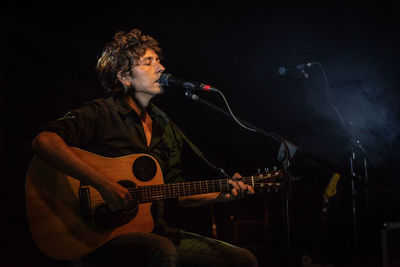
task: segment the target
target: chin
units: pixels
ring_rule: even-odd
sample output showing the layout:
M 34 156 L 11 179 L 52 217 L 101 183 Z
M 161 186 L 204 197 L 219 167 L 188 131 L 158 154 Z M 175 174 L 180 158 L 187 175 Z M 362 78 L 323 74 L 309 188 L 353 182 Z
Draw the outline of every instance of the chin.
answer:
M 161 94 L 165 92 L 164 91 L 163 87 L 159 86 L 158 85 L 155 89 L 154 87 L 154 91 L 155 95 Z

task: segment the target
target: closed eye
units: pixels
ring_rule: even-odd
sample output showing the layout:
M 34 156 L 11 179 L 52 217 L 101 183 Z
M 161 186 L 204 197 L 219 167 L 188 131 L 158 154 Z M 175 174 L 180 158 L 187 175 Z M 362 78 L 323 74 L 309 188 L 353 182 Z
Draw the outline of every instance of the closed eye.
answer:
M 158 63 L 160 63 L 160 60 L 157 56 L 156 60 L 154 57 L 147 57 L 143 59 L 141 63 L 143 65 L 145 65 L 150 66 L 154 61 Z

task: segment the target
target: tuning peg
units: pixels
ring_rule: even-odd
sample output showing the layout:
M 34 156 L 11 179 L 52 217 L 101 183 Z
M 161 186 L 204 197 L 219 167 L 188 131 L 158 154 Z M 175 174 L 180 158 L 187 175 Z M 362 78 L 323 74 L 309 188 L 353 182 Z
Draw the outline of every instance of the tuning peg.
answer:
M 257 168 L 257 175 L 260 174 L 261 170 L 260 168 Z
M 264 172 L 268 173 L 269 172 L 269 168 L 264 168 Z
M 277 167 L 275 165 L 273 168 L 273 171 L 276 171 L 277 169 Z

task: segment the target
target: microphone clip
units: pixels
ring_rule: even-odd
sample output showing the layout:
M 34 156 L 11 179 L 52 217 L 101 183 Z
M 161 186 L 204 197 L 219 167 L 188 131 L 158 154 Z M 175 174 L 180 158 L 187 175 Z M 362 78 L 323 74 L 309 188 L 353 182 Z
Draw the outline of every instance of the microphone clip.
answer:
M 308 63 L 300 64 L 296 66 L 292 67 L 287 67 L 283 66 L 279 67 L 278 71 L 279 75 L 283 76 L 293 72 L 299 72 L 307 79 L 309 79 L 310 78 L 308 72 L 307 74 L 306 69 L 310 68 L 314 63 L 315 62 L 310 62 Z
M 197 101 L 199 97 L 198 95 L 192 93 L 193 89 L 187 89 L 185 93 L 185 97 L 186 96 L 190 98 L 195 101 Z

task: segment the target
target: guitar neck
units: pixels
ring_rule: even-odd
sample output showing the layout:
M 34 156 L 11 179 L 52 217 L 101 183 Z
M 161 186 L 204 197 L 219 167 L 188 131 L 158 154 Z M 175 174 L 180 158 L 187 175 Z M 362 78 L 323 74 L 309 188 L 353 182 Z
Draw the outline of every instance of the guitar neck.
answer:
M 187 182 L 164 184 L 153 185 L 145 186 L 139 186 L 133 189 L 130 189 L 131 194 L 142 203 L 151 202 L 157 200 L 177 198 L 185 196 L 197 195 L 202 194 L 218 192 L 229 192 L 232 187 L 229 183 L 229 179 L 219 179 L 217 180 L 205 180 L 201 181 Z M 240 180 L 244 183 L 251 185 L 255 188 L 261 187 L 265 187 L 265 183 L 261 183 L 255 182 L 254 177 L 245 177 Z

